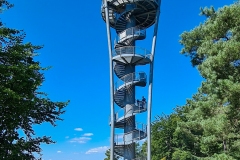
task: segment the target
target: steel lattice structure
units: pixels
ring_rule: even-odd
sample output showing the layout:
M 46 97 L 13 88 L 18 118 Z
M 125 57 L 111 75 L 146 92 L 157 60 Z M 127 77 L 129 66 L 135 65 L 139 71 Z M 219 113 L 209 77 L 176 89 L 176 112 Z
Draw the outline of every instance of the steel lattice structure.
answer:
M 111 119 L 110 123 L 111 127 L 111 160 L 113 160 L 114 154 L 120 156 L 125 160 L 144 160 L 146 159 L 151 160 L 151 116 L 153 71 L 155 48 L 158 26 L 158 22 L 160 10 L 160 0 L 102 0 L 101 14 L 103 19 L 106 23 L 107 28 L 108 46 L 109 51 L 110 71 L 111 104 Z M 152 47 L 151 51 L 134 45 L 137 40 L 144 40 L 146 37 L 146 29 L 155 24 L 155 26 L 152 43 Z M 143 139 L 147 137 L 148 146 L 147 157 L 136 157 L 135 152 L 135 143 Z M 148 100 L 137 102 L 135 97 L 136 87 L 145 87 L 148 86 Z M 136 119 L 137 114 L 140 114 L 147 111 L 147 125 L 141 124 L 140 126 Z M 150 71 L 148 76 L 143 72 L 136 72 L 136 67 L 140 65 L 150 65 Z M 114 28 L 118 36 L 114 41 L 114 45 L 112 50 L 110 27 Z M 121 134 L 123 141 L 119 142 L 117 141 L 118 137 L 115 133 L 115 128 L 123 129 L 123 134 Z M 115 113 L 115 109 L 114 104 L 121 108 L 123 113 L 121 117 L 119 113 Z M 114 84 L 114 73 L 118 79 Z

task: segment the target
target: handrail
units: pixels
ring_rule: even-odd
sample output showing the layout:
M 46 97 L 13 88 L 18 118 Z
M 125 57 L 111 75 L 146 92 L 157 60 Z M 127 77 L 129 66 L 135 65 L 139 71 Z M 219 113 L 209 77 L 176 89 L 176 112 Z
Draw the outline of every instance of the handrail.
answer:
M 132 29 L 140 30 L 144 30 L 146 33 L 146 29 L 141 27 L 142 26 L 134 26 L 136 27 L 132 27 L 125 30 L 119 33 L 118 32 L 118 36 L 124 32 L 128 30 L 134 30 Z
M 151 56 L 151 52 L 146 49 L 140 47 L 132 46 L 123 46 L 125 47 L 120 47 L 113 50 L 112 55 L 113 57 L 118 55 L 122 56 L 120 55 L 127 54 L 131 54 L 135 55 L 135 54 L 150 58 Z
M 137 72 L 135 73 L 136 72 L 132 73 L 126 75 L 122 77 L 116 82 L 115 83 L 115 90 L 116 90 L 121 86 L 125 84 L 126 86 L 126 83 L 136 81 L 142 82 L 146 82 L 147 77 L 146 73 L 142 72 Z
M 135 37 L 140 36 L 146 36 L 146 29 L 140 28 L 142 27 L 136 26 L 138 27 L 132 27 L 125 30 L 118 34 L 115 40 L 115 42 L 120 43 L 120 41 L 124 39 L 129 36 L 131 36 L 131 35 Z
M 147 101 L 143 103 L 142 100 L 141 102 L 140 100 L 138 105 L 136 100 L 134 104 L 129 104 L 136 107 L 132 114 L 136 113 L 140 113 L 142 111 L 146 111 L 147 109 Z M 122 108 L 120 109 L 116 112 L 115 113 L 115 120 L 116 122 L 119 118 L 124 117 L 129 113 L 126 113 L 126 108 Z M 109 123 L 110 121 L 110 115 L 109 117 Z
M 115 134 L 115 142 L 117 145 L 121 145 L 126 143 L 127 142 L 133 142 L 137 140 L 141 140 L 144 137 L 146 137 L 147 131 L 147 125 L 142 123 L 137 122 L 136 125 L 135 129 L 129 132 L 121 134 Z M 138 133 L 136 137 L 137 138 L 133 138 L 132 140 L 125 140 L 125 136 L 127 136 L 127 134 L 134 133 L 134 132 Z M 143 135 L 141 135 L 141 132 L 145 134 Z M 119 142 L 120 138 L 122 141 Z

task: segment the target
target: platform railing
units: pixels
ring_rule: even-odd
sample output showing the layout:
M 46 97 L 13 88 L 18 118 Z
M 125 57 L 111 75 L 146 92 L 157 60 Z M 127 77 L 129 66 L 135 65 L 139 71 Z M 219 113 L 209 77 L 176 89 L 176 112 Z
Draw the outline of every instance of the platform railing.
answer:
M 147 76 L 146 73 L 142 72 L 135 72 L 137 73 L 133 72 L 135 73 L 131 73 L 124 76 L 115 83 L 114 88 L 115 86 L 115 91 L 121 86 L 125 84 L 126 85 L 128 84 L 126 83 L 137 81 L 141 82 L 145 82 L 146 83 Z
M 151 52 L 148 50 L 144 48 L 133 46 L 123 46 L 125 47 L 120 47 L 113 50 L 112 55 L 113 57 L 119 55 L 121 56 L 125 54 L 139 55 L 150 58 L 151 56 Z
M 137 122 L 136 125 L 135 129 L 129 132 L 121 134 L 115 134 L 115 144 L 117 145 L 121 145 L 130 144 L 130 143 L 138 141 L 144 139 L 147 135 L 147 125 L 142 123 Z M 131 138 L 133 139 L 126 138 L 129 134 L 133 134 L 134 136 L 136 135 L 138 136 Z
M 115 40 L 116 43 L 119 43 L 124 40 L 131 36 L 132 37 L 137 37 L 142 36 L 146 37 L 146 30 L 139 27 L 133 27 L 129 28 L 125 30 L 118 34 L 118 35 Z
M 132 114 L 139 113 L 140 113 L 147 110 L 147 102 L 139 101 L 138 103 L 136 100 L 135 104 L 129 104 L 133 106 L 134 110 L 133 109 Z M 117 121 L 119 118 L 124 117 L 128 114 L 125 107 L 120 109 L 115 113 L 115 116 L 114 121 Z M 111 118 L 109 115 L 109 122 L 110 124 L 111 120 L 110 118 Z

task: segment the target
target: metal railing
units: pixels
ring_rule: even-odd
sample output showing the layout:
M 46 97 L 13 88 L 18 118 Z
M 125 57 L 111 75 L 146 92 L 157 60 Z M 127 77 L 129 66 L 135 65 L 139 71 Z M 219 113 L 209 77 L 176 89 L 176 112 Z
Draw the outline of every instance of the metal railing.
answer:
M 147 125 L 142 123 L 137 122 L 136 125 L 135 129 L 129 132 L 121 134 L 115 134 L 115 144 L 118 145 L 130 144 L 130 143 L 144 139 L 147 135 Z M 128 140 L 127 139 L 129 138 L 124 138 L 128 135 L 132 133 L 133 134 L 133 138 Z
M 137 111 L 139 113 L 143 111 L 146 111 L 147 109 L 147 101 L 142 102 L 144 101 L 141 101 L 137 102 L 137 103 L 136 107 L 137 105 L 137 110 L 135 112 Z
M 125 40 L 130 37 L 137 37 L 142 36 L 146 37 L 146 30 L 139 27 L 132 27 L 130 28 L 129 28 L 125 30 L 118 34 L 118 35 L 115 40 L 116 43 L 119 43 L 123 41 L 124 40 Z
M 113 57 L 119 55 L 127 54 L 131 54 L 135 55 L 135 54 L 150 58 L 151 56 L 151 52 L 144 48 L 133 46 L 123 46 L 125 47 L 120 47 L 116 49 L 113 50 L 112 55 Z
M 133 72 L 135 73 L 131 73 L 124 76 L 116 82 L 114 88 L 115 86 L 115 90 L 116 90 L 121 86 L 125 84 L 126 85 L 128 84 L 126 83 L 137 81 L 141 82 L 145 82 L 146 83 L 147 76 L 146 73 L 142 72 L 136 72 L 138 73 Z
M 114 140 L 115 138 L 114 143 L 117 145 L 124 145 L 125 144 L 123 140 L 123 138 L 124 134 L 115 134 Z
M 133 110 L 132 114 L 137 113 L 141 113 L 142 111 L 146 111 L 147 109 L 147 102 L 145 102 L 139 101 L 138 104 L 136 100 L 135 104 L 129 104 L 133 106 Z M 125 107 L 120 109 L 115 113 L 114 121 L 116 121 L 120 118 L 122 117 L 126 118 L 124 117 L 128 114 Z M 111 122 L 111 118 L 110 120 L 111 117 L 109 115 L 109 122 Z

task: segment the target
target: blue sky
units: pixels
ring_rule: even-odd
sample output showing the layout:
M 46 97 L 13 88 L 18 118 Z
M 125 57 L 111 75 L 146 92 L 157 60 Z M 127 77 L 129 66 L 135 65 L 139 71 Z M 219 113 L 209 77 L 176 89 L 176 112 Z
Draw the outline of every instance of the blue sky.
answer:
M 69 1 L 61 0 L 56 1 L 52 0 L 9 0 L 16 6 L 0 15 L 2 20 L 9 28 L 22 29 L 27 33 L 26 41 L 38 45 L 44 45 L 43 49 L 39 50 L 39 56 L 35 59 L 39 61 L 43 67 L 52 66 L 50 70 L 45 72 L 45 76 L 46 80 L 41 88 L 42 91 L 46 92 L 53 101 L 71 101 L 65 113 L 62 117 L 65 120 L 57 122 L 58 126 L 54 127 L 48 124 L 44 124 L 34 127 L 38 136 L 45 135 L 50 136 L 58 143 L 50 145 L 42 145 L 43 160 L 103 160 L 105 151 L 109 146 L 110 128 L 108 124 L 110 112 L 109 77 L 109 64 L 106 31 L 106 26 L 100 15 L 101 0 L 88 1 L 81 1 L 73 0 Z M 179 53 L 182 47 L 179 43 L 179 35 L 184 31 L 189 31 L 205 19 L 199 16 L 199 8 L 212 5 L 216 8 L 233 3 L 233 0 L 210 0 L 192 1 L 188 0 L 176 1 L 162 0 L 160 20 L 155 58 L 153 97 L 153 121 L 155 115 L 159 115 L 163 113 L 168 114 L 178 105 L 184 105 L 187 98 L 191 98 L 192 94 L 196 93 L 197 89 L 200 85 L 202 80 L 197 70 L 191 66 L 189 59 Z M 151 49 L 152 28 L 147 30 L 148 38 L 138 43 L 139 46 L 149 49 Z M 138 91 L 136 99 L 143 95 L 147 97 L 147 93 L 144 89 Z M 143 113 L 141 120 L 145 121 Z M 113 36 L 116 34 L 112 32 Z

